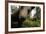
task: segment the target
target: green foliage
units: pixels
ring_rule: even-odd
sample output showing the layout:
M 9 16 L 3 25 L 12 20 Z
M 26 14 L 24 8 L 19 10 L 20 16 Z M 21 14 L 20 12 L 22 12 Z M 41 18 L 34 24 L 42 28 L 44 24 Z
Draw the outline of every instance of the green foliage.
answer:
M 25 21 L 24 21 L 22 26 L 25 27 L 39 27 L 40 25 L 40 20 L 38 19 L 35 21 L 36 20 L 32 21 L 32 19 L 28 18 L 27 17 Z

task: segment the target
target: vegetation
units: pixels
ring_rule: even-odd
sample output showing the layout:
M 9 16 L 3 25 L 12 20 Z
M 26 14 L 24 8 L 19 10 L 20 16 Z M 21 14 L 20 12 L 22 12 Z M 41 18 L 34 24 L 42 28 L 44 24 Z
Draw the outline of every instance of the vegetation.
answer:
M 28 16 L 25 21 L 24 21 L 22 26 L 25 27 L 39 27 L 40 25 L 40 21 L 41 20 L 37 19 L 33 21 L 32 22 L 32 18 L 31 20 Z

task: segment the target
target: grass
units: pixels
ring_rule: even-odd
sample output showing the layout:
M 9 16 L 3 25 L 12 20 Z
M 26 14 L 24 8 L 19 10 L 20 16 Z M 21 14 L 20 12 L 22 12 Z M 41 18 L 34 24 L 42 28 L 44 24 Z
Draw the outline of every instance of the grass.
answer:
M 39 27 L 40 25 L 40 19 L 36 18 L 36 20 L 32 21 L 32 19 L 28 17 L 27 17 L 25 21 L 23 23 L 22 27 Z

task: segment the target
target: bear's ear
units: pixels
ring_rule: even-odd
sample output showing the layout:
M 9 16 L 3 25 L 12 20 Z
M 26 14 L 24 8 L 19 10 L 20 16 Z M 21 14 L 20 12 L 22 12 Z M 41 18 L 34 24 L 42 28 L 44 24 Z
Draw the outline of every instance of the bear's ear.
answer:
M 33 6 L 32 5 L 31 10 L 35 8 L 35 6 Z
M 28 15 L 35 7 L 36 6 L 31 6 L 29 10 L 28 8 Z

